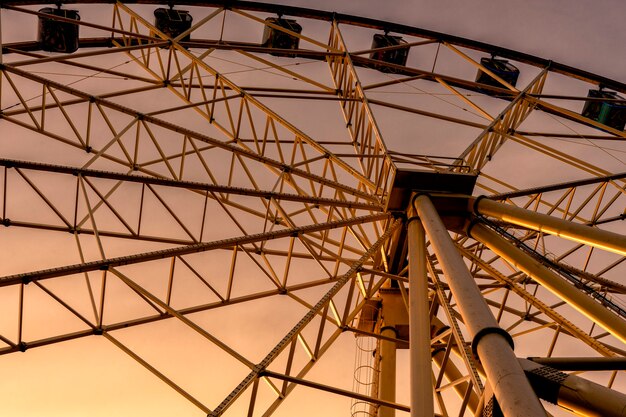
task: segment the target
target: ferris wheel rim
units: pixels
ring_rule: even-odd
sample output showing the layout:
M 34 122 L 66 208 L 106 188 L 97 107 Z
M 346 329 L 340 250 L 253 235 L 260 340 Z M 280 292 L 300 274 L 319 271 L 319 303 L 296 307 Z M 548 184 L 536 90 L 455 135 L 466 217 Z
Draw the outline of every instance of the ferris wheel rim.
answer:
M 601 86 L 607 87 L 626 94 L 626 83 L 546 58 L 468 38 L 399 23 L 355 15 L 294 6 L 282 5 L 244 0 L 233 2 L 233 0 L 210 1 L 198 0 L 175 1 L 167 0 L 132 0 L 123 2 L 127 4 L 178 6 L 191 6 L 229 9 L 233 8 L 256 12 L 268 13 L 306 18 L 368 28 L 381 30 L 428 39 L 437 42 L 445 42 L 462 47 L 499 56 L 541 68 L 548 68 L 553 72 L 577 78 Z M 0 7 L 10 10 L 14 7 L 38 5 L 56 5 L 61 3 L 53 1 L 23 0 L 6 0 Z M 65 0 L 62 4 L 70 5 L 91 4 L 115 4 L 110 0 Z M 102 46 L 103 41 L 95 41 Z

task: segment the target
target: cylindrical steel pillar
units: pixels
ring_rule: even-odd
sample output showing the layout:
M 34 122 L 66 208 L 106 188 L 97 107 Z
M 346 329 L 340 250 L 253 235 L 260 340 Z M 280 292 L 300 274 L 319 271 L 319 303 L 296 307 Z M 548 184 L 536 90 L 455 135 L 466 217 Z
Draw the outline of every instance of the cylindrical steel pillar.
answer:
M 575 223 L 548 215 L 535 212 L 484 198 L 475 200 L 475 209 L 479 214 L 496 218 L 505 222 L 528 228 L 532 230 L 543 232 L 588 245 L 614 252 L 626 257 L 626 236 L 597 228 Z
M 408 226 L 409 287 L 409 313 L 410 401 L 411 417 L 434 417 L 434 409 L 430 339 L 430 328 L 426 248 L 425 237 L 425 231 L 417 218 L 410 220 Z
M 425 195 L 418 195 L 414 200 L 414 205 L 425 229 L 442 268 L 464 321 L 473 339 L 472 346 L 480 360 L 502 410 L 506 417 L 546 416 L 546 413 L 531 387 L 513 352 L 510 342 L 510 336 L 499 326 L 448 233 L 429 197 Z
M 626 323 L 610 311 L 543 265 L 538 261 L 514 246 L 501 237 L 495 232 L 480 224 L 476 224 L 469 231 L 472 237 L 484 244 L 497 254 L 534 279 L 547 289 L 565 301 L 626 344 Z
M 396 398 L 396 343 L 392 341 L 380 339 L 380 359 L 379 398 L 386 401 L 395 402 Z M 387 407 L 380 406 L 378 416 L 381 417 L 395 417 L 395 409 Z M 383 327 L 381 330 L 381 335 L 393 338 L 397 337 L 396 330 L 392 327 Z
M 626 370 L 626 358 L 621 356 L 613 356 L 611 357 L 529 357 L 528 359 L 535 363 L 555 369 L 561 370 L 580 371 L 603 371 Z

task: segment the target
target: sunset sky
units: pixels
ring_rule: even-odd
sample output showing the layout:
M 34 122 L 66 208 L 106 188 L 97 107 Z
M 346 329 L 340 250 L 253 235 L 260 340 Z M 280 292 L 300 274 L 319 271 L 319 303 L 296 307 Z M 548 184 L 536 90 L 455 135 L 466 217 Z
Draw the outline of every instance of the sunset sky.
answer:
M 626 56 L 624 52 L 626 4 L 620 0 L 530 0 L 518 3 L 490 0 L 423 0 L 295 1 L 273 2 L 370 17 L 464 37 L 543 57 L 626 83 Z M 0 356 L 0 415 L 12 417 L 145 416 L 200 416 L 204 413 L 157 379 L 104 337 L 88 337 Z M 170 243 L 104 238 L 104 249 L 90 236 L 43 232 L 18 227 L 0 228 L 0 277 L 79 263 L 82 257 L 90 261 L 176 247 L 203 225 L 201 213 L 207 212 L 210 221 L 200 240 L 211 241 L 267 231 L 268 225 L 244 210 L 261 210 L 259 200 L 239 198 L 242 212 L 236 223 L 214 201 L 207 211 L 203 197 L 176 189 L 167 194 L 167 201 L 192 231 L 183 232 L 152 195 L 144 220 L 146 234 L 165 234 Z M 251 370 L 176 320 L 165 320 L 111 333 L 174 381 L 185 381 L 185 388 L 213 409 Z M 256 363 L 261 360 L 307 311 L 303 304 L 313 305 L 331 286 L 327 284 L 302 291 L 300 303 L 273 296 L 191 315 L 198 324 Z M 386 144 L 394 151 L 455 157 L 481 132 L 475 127 L 451 125 L 377 107 L 374 112 Z M 1 119 L 0 124 L 0 158 L 111 170 L 113 162 L 93 159 L 82 150 L 71 149 Z M 509 144 L 484 172 L 523 188 L 588 177 L 588 172 L 564 166 L 520 146 Z M 339 106 L 265 97 L 259 100 L 315 140 L 349 140 Z M 370 98 L 394 101 L 399 105 L 420 106 L 479 124 L 487 124 L 485 117 L 457 103 L 440 87 L 423 82 L 371 92 Z M 31 325 L 27 338 L 40 339 L 62 332 L 79 331 L 85 324 L 64 311 L 32 283 L 25 287 L 28 311 L 23 323 Z M 298 87 L 299 81 L 271 71 L 251 59 L 235 63 L 232 53 L 218 51 L 206 61 L 239 85 Z M 355 345 L 354 336 L 346 331 L 308 376 L 318 382 L 352 388 Z M 136 81 L 103 76 L 87 77 L 55 64 L 32 65 L 32 73 L 96 95 L 129 87 Z M 350 400 L 339 396 L 321 396 L 307 388 L 297 388 L 275 415 L 299 416 L 301 406 L 316 415 L 349 416 Z M 617 142 L 595 144 L 560 142 L 553 146 L 614 173 L 626 171 L 626 147 Z M 111 323 L 155 313 L 121 281 L 110 280 L 107 295 L 114 300 L 106 312 Z M 56 177 L 32 174 L 44 192 L 51 190 L 62 215 L 70 219 L 77 190 L 74 175 Z M 2 9 L 2 41 L 6 43 L 36 40 L 36 18 Z M 68 296 L 69 303 L 86 316 L 93 315 L 83 274 L 45 282 L 47 286 Z M 144 270 L 131 265 L 121 270 L 155 293 L 166 293 L 170 259 L 151 262 Z M 59 221 L 36 194 L 19 194 L 3 207 L 42 223 Z M 233 289 L 235 296 L 272 289 L 253 256 L 240 255 L 242 285 Z M 187 272 L 171 300 L 181 308 L 219 299 Z M 0 287 L 0 333 L 13 341 L 18 325 L 14 318 L 19 287 Z M 148 91 L 115 103 L 148 114 L 168 106 L 180 105 L 178 98 Z M 204 274 L 229 276 L 230 250 L 186 257 Z M 263 57 L 301 72 L 319 83 L 332 84 L 326 63 L 279 57 Z M 224 133 L 194 112 L 180 111 L 159 117 L 204 135 L 218 137 Z M 226 19 L 225 37 L 232 34 L 246 41 L 260 41 L 262 26 L 229 13 Z M 599 130 L 537 115 L 524 128 L 549 129 L 597 134 Z M 249 176 L 238 173 L 229 185 L 251 188 L 255 182 L 272 192 L 278 185 L 277 178 L 255 168 Z M 132 184 L 111 195 L 111 201 L 133 220 L 139 216 L 131 207 L 143 190 Z M 143 77 L 149 73 L 124 58 L 95 57 L 89 63 Z M 437 65 L 452 76 L 472 78 L 476 68 L 443 52 Z M 303 281 L 325 275 L 329 266 L 295 259 L 290 273 Z M 344 36 L 349 48 L 367 50 L 373 31 L 360 28 L 345 28 Z M 227 183 L 231 154 L 214 150 L 207 160 L 222 183 Z M 556 92 L 570 88 L 581 97 L 591 85 L 554 75 L 545 88 Z M 111 9 L 93 5 L 79 5 L 83 20 L 110 23 Z M 399 351 L 398 402 L 408 405 L 406 351 Z M 328 22 L 300 20 L 308 36 L 326 43 L 329 29 Z M 381 223 L 372 223 L 348 239 L 349 245 L 360 248 L 365 240 L 375 241 Z M 412 50 L 411 65 L 428 67 L 436 50 L 434 45 Z M 3 78 L 2 111 L 19 109 L 20 101 Z M 387 81 L 394 76 L 362 68 L 359 75 L 363 84 Z M 490 97 L 476 97 L 476 102 L 494 116 L 507 104 Z M 142 149 L 145 162 L 162 152 L 175 152 L 175 145 L 163 140 L 163 149 L 148 144 Z M 99 225 L 120 233 L 127 231 L 109 211 Z M 24 81 L 25 99 L 37 103 L 42 86 Z M 112 138 L 105 119 L 94 116 L 93 128 L 104 132 L 99 147 Z M 88 198 L 97 199 L 96 190 L 113 190 L 113 180 L 96 179 Z M 520 63 L 522 84 L 530 82 L 540 70 Z M 48 123 L 64 135 L 72 133 L 59 114 Z M 133 119 L 121 111 L 111 124 L 120 131 Z M 348 168 L 338 169 L 338 182 L 350 180 L 349 169 L 357 163 L 346 157 Z M 614 261 L 615 256 L 595 254 L 590 267 Z M 244 399 L 225 414 L 232 416 L 243 415 L 247 403 Z M 87 280 L 99 295 L 100 271 L 93 271 Z M 576 324 L 587 327 L 591 322 L 564 306 Z M 287 250 L 288 238 L 268 244 L 273 250 Z M 519 346 L 518 356 L 531 355 L 533 341 Z M 146 165 L 160 175 L 170 175 L 165 164 Z M 273 392 L 260 383 L 260 395 L 268 405 Z M 190 162 L 190 181 L 204 181 L 203 177 L 192 173 L 201 165 Z M 122 140 L 132 144 L 135 126 L 121 134 Z M 136 6 L 136 10 L 148 19 L 154 6 Z M 572 101 L 562 105 L 574 112 L 580 112 L 581 102 Z M 87 125 L 86 113 L 78 109 L 79 131 Z M 169 130 L 153 128 L 156 137 L 176 136 Z M 206 28 L 207 37 L 219 37 L 219 26 Z M 297 214 L 298 227 L 312 223 L 305 215 Z M 3 62 L 28 59 L 11 53 Z M 609 278 L 618 279 L 623 269 L 610 271 Z M 622 375 L 615 386 L 623 391 L 626 381 Z M 276 275 L 282 275 L 284 264 L 276 261 Z M 217 292 L 226 291 L 226 281 L 219 281 Z M 571 352 L 586 354 L 587 350 L 576 345 Z M 292 132 L 286 127 L 278 127 L 279 135 Z M 16 175 L 10 180 L 28 189 Z M 284 227 L 276 214 L 276 230 Z M 102 35 L 96 29 L 86 29 L 86 33 Z M 475 60 L 485 54 L 472 51 Z M 29 123 L 28 115 L 16 120 Z M 560 354 L 571 353 L 559 345 Z M 555 301 L 551 295 L 545 294 L 547 302 Z M 79 206 L 86 219 L 87 207 Z M 622 223 L 614 231 L 625 232 Z M 340 240 L 339 230 L 330 236 Z M 553 246 L 564 251 L 567 244 Z M 254 122 L 264 119 L 255 113 Z M 609 343 L 620 344 L 610 336 Z M 342 264 L 339 273 L 349 268 Z

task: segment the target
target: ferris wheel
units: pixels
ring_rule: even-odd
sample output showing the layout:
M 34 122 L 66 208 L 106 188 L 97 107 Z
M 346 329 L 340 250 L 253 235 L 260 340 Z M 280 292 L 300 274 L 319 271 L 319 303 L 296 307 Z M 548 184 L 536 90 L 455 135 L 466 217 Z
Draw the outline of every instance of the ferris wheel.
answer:
M 626 406 L 626 282 L 626 187 L 626 103 L 623 83 L 546 59 L 469 39 L 375 19 L 310 9 L 242 1 L 85 1 L 47 2 L 11 0 L 1 2 L 2 56 L 0 67 L 0 324 L 0 391 L 5 415 L 66 415 L 313 416 L 511 416 L 578 415 L 621 416 Z

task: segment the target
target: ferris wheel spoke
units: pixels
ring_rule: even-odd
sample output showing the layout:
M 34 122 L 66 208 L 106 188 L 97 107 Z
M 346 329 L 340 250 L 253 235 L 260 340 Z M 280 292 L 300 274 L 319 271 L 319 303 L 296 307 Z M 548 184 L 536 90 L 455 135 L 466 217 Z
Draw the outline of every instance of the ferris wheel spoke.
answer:
M 144 129 L 149 132 L 148 136 L 150 137 L 153 143 L 158 144 L 158 142 L 155 142 L 154 134 L 153 134 L 144 120 L 137 120 L 137 130 L 139 133 L 140 126 L 144 126 Z M 225 204 L 237 208 L 243 209 L 243 206 L 237 206 L 237 203 L 233 201 L 226 201 L 225 199 Z M 116 143 L 120 143 L 119 139 L 120 133 L 117 133 L 112 141 L 108 142 L 111 144 Z M 122 132 L 130 131 L 133 124 L 133 122 L 127 125 L 122 129 Z M 106 199 L 101 199 L 97 204 L 95 208 L 97 210 L 101 205 L 106 204 Z M 177 175 L 173 173 L 172 167 L 168 164 L 166 164 L 170 172 L 175 179 Z M 96 103 L 101 114 L 105 115 L 103 112 L 103 107 Z M 258 193 L 258 191 L 253 192 L 249 193 L 245 190 L 242 190 L 242 194 L 250 194 Z M 193 145 L 193 140 L 189 135 L 185 135 L 185 138 L 190 138 L 188 139 Z M 130 237 L 133 237 L 138 234 L 131 232 Z M 103 155 L 107 155 L 101 151 L 98 151 L 98 154 Z M 307 194 L 299 189 L 300 192 L 303 196 Z M 127 151 L 126 154 L 127 161 L 130 157 Z M 316 202 L 314 197 L 313 202 L 314 204 L 322 201 L 320 200 Z M 181 226 L 182 226 L 181 220 L 176 220 Z M 109 234 L 109 236 L 114 236 L 118 234 L 112 233 L 114 234 Z M 194 150 L 197 151 L 197 146 L 194 145 Z M 163 158 L 166 163 L 168 158 Z M 159 152 L 163 155 L 163 153 L 159 148 Z M 289 176 L 293 175 L 293 172 L 290 172 Z M 107 196 L 107 198 L 110 197 L 110 191 Z M 89 233 L 89 230 L 85 230 L 85 232 Z M 137 166 L 137 164 L 132 164 L 133 166 Z M 17 221 L 12 224 L 18 224 Z M 237 160 L 241 161 L 241 157 Z M 141 170 L 145 172 L 145 168 Z M 259 190 L 259 188 L 255 186 L 256 189 Z M 129 225 L 126 225 L 127 230 Z M 87 139 L 88 137 L 89 133 L 87 133 Z M 114 190 L 112 188 L 111 192 Z M 260 217 L 262 215 L 259 213 Z M 189 231 L 187 233 L 189 236 Z M 91 106 L 91 103 L 88 104 Z M 290 178 L 294 178 L 293 176 Z M 231 190 L 235 190 L 231 188 Z M 128 165 L 128 163 L 125 164 Z M 226 191 L 226 189 L 223 190 Z M 356 205 L 359 206 L 359 204 Z
M 102 112 L 105 122 L 108 117 L 105 108 L 113 114 L 130 116 L 135 119 L 124 126 L 123 131 L 128 131 L 132 124 L 150 126 L 172 132 L 175 136 L 180 135 L 213 145 L 215 149 L 219 149 L 229 152 L 234 155 L 240 155 L 250 161 L 256 161 L 268 166 L 277 173 L 287 170 L 291 175 L 308 179 L 334 189 L 338 189 L 347 193 L 372 201 L 373 197 L 364 192 L 330 180 L 318 175 L 299 168 L 294 168 L 289 165 L 236 146 L 197 132 L 177 126 L 172 123 L 141 113 L 108 100 L 93 96 L 75 89 L 39 77 L 8 66 L 4 67 L 4 73 L 9 72 L 43 85 L 49 85 L 55 89 L 90 101 L 94 101 Z M 33 130 L 41 130 L 36 119 L 32 119 L 35 124 Z M 124 164 L 133 169 L 132 162 Z M 109 144 L 118 142 L 115 137 Z M 126 151 L 126 160 L 129 156 Z M 104 153 L 101 149 L 98 153 Z
M 14 353 L 45 346 L 100 334 L 104 332 L 113 332 L 138 326 L 142 326 L 177 317 L 159 309 L 157 314 L 143 314 L 135 316 L 127 320 L 100 324 L 99 320 L 93 321 L 88 320 L 68 302 L 63 299 L 63 295 L 56 292 L 46 287 L 40 282 L 34 281 L 33 285 L 37 286 L 52 299 L 59 304 L 72 315 L 77 317 L 86 324 L 87 329 L 69 332 L 58 332 L 45 338 L 19 339 L 17 343 L 1 334 L 0 339 L 7 347 L 0 348 L 0 355 Z M 279 295 L 290 294 L 319 287 L 327 287 L 329 283 L 335 283 L 336 279 L 330 280 L 326 278 L 304 283 L 296 283 L 280 289 L 256 292 L 235 296 L 229 296 L 214 302 L 199 304 L 177 309 L 179 315 L 191 315 L 203 312 L 216 310 L 221 308 L 264 299 Z M 25 325 L 23 331 L 29 330 Z M 146 302 L 145 297 L 141 300 Z M 66 320 L 68 316 L 63 316 Z
M 175 317 L 192 326 L 184 316 L 190 314 L 214 309 L 229 305 L 268 297 L 281 294 L 287 294 L 334 283 L 340 279 L 337 275 L 330 278 L 325 277 L 316 281 L 302 282 L 289 280 L 286 275 L 281 284 L 274 278 L 275 287 L 271 289 L 232 297 L 230 289 L 234 283 L 229 283 L 228 293 L 221 296 L 210 284 L 211 278 L 204 278 L 190 264 L 191 260 L 185 261 L 182 256 L 189 253 L 189 246 L 177 250 L 161 251 L 156 253 L 139 255 L 128 258 L 113 259 L 83 263 L 78 265 L 31 273 L 26 276 L 1 278 L 3 286 L 19 284 L 23 288 L 25 283 L 33 283 L 71 314 L 79 318 L 90 329 L 57 334 L 38 340 L 25 340 L 20 337 L 17 343 L 9 342 L 9 347 L 0 350 L 0 354 L 4 354 L 73 339 L 149 323 L 171 317 Z M 102 296 L 100 310 L 95 322 L 86 319 L 84 315 L 71 305 L 77 301 L 64 301 L 62 290 L 50 290 L 39 280 L 57 277 L 70 277 L 79 272 L 85 273 L 106 268 L 102 280 Z M 117 268 L 114 273 L 144 302 L 157 311 L 156 315 L 142 313 L 126 321 L 109 323 L 103 321 L 103 312 L 114 306 L 110 296 L 105 298 L 105 288 L 111 285 L 105 275 L 113 268 Z M 171 287 L 183 278 L 174 279 L 174 264 L 178 259 L 218 296 L 219 301 L 180 308 L 173 306 L 171 299 Z M 171 259 L 169 290 L 167 297 L 161 297 L 149 292 L 121 269 L 126 265 L 160 259 L 167 259 Z M 254 236 L 231 241 L 236 243 L 234 254 L 240 250 L 250 255 L 251 251 L 244 249 L 244 242 L 254 241 Z M 347 317 L 351 302 L 347 299 L 343 321 L 351 320 L 354 315 Z M 324 230 L 318 225 L 297 230 L 306 231 Z M 224 242 L 215 242 L 213 246 L 210 245 L 206 248 L 219 249 Z M 267 237 L 275 239 L 283 234 L 269 233 Z M 353 292 L 355 287 L 353 282 L 349 292 Z M 176 270 L 178 276 L 181 272 L 180 265 Z M 380 280 L 378 285 L 382 285 L 385 280 Z M 362 258 L 361 262 L 367 262 L 367 258 Z M 257 266 L 263 271 L 262 267 L 257 261 Z M 338 312 L 337 307 L 333 307 L 333 311 Z M 233 256 L 233 265 L 237 258 Z
M 532 108 L 526 98 L 528 93 L 541 93 L 548 73 L 548 68 L 544 68 L 523 91 L 519 92 L 507 107 L 497 116 L 493 120 L 486 129 L 482 131 L 479 135 L 459 156 L 460 160 L 465 161 L 476 171 L 481 172 L 485 166 L 493 157 L 508 138 L 509 132 L 514 131 L 521 125 L 531 112 Z
M 341 159 L 334 157 L 332 152 L 325 148 L 285 119 L 258 100 L 207 64 L 204 60 L 199 59 L 174 41 L 170 54 L 174 57 L 175 66 L 180 70 L 177 58 L 179 56 L 190 61 L 195 69 L 194 75 L 200 84 L 205 77 L 215 80 L 214 92 L 220 91 L 223 95 L 227 88 L 241 94 L 237 99 L 239 103 L 238 115 L 229 107 L 228 102 L 224 102 L 224 108 L 218 111 L 218 107 L 213 107 L 207 112 L 202 111 L 199 107 L 193 107 L 212 125 L 218 128 L 229 140 L 244 145 L 239 139 L 244 136 L 243 131 L 251 129 L 252 137 L 257 137 L 254 120 L 258 117 L 257 114 L 266 116 L 268 122 L 275 126 L 286 130 L 285 134 L 295 136 L 294 145 L 300 140 L 313 150 L 331 159 L 331 161 L 370 190 L 375 184 L 358 173 Z M 122 10 L 151 31 L 157 29 L 123 4 L 119 4 L 118 12 Z M 182 92 L 174 91 L 178 97 L 190 103 L 191 89 L 183 88 Z M 135 60 L 151 72 L 153 76 L 158 76 L 156 71 L 151 70 L 145 61 Z M 276 142 L 276 152 L 282 153 L 280 142 Z M 166 72 L 160 75 L 163 82 L 168 80 Z M 272 146 L 269 141 L 266 146 Z M 248 151 L 252 150 L 244 146 Z M 223 121 L 219 124 L 218 119 Z M 310 170 L 315 168 L 311 165 Z M 182 80 L 182 76 L 177 78 Z M 169 63 L 166 67 L 170 67 Z
M 300 335 L 302 331 L 325 306 L 329 304 L 332 300 L 350 280 L 354 281 L 356 272 L 363 264 L 367 260 L 374 255 L 379 248 L 402 223 L 396 220 L 394 223 L 366 253 L 356 262 L 351 267 L 346 273 L 342 275 L 329 291 L 318 301 L 300 321 L 267 355 L 255 368 L 213 411 L 210 415 L 219 416 L 235 402 L 243 393 L 243 391 L 250 387 L 254 382 L 271 363 Z M 316 361 L 310 360 L 305 367 L 307 371 Z M 335 339 L 342 330 L 339 329 L 335 333 Z M 354 312 L 352 317 L 356 316 L 358 310 Z M 364 301 L 359 304 L 363 305 Z
M 343 99 L 341 107 L 355 152 L 359 157 L 359 162 L 362 172 L 375 183 L 380 190 L 375 193 L 383 195 L 388 192 L 388 184 L 394 174 L 394 165 L 392 164 L 379 128 L 377 124 L 362 86 L 340 31 L 338 23 L 334 21 L 331 28 L 329 43 L 331 47 L 343 52 L 343 56 L 331 56 L 327 58 L 337 95 Z
M 112 258 L 38 271 L 0 277 L 0 287 L 42 279 L 46 279 L 99 270 L 105 270 L 110 267 L 114 267 L 169 258 L 169 257 L 197 253 L 247 244 L 251 244 L 270 239 L 277 239 L 299 234 L 316 233 L 323 230 L 349 227 L 360 222 L 366 223 L 390 218 L 386 213 L 360 217 L 344 220 L 286 229 L 209 242 L 182 246 L 173 248 L 127 256 Z M 366 262 L 365 258 L 362 262 Z

